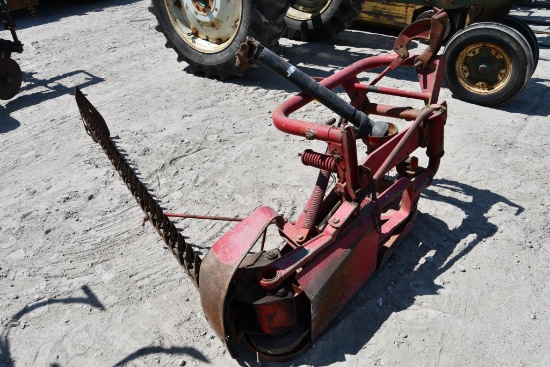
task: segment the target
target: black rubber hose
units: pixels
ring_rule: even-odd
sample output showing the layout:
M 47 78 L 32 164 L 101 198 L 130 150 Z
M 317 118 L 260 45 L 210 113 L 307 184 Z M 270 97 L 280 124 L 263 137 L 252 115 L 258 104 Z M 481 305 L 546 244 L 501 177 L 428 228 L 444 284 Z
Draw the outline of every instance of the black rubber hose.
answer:
M 384 136 L 387 130 L 387 123 L 383 122 L 374 122 L 364 113 L 360 111 L 328 89 L 300 70 L 261 45 L 257 45 L 256 49 L 252 56 L 257 62 L 293 84 L 305 93 L 318 101 L 337 114 L 350 122 L 357 128 L 356 137 L 359 138 L 367 135 L 380 136 Z

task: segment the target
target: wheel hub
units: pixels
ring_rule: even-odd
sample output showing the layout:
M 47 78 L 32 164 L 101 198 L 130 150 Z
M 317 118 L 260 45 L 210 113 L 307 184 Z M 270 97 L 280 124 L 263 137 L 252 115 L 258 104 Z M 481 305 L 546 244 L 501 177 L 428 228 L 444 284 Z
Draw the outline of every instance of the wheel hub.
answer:
M 206 13 L 212 9 L 212 6 L 214 1 L 213 0 L 207 1 L 209 0 L 198 0 L 196 1 L 192 1 L 193 4 L 195 8 L 199 11 L 203 13 Z
M 490 65 L 488 64 L 483 63 L 479 65 L 478 72 L 482 74 L 487 74 L 490 70 Z
M 476 43 L 464 49 L 459 55 L 455 66 L 458 78 L 463 87 L 472 92 L 478 94 L 491 94 L 499 91 L 506 86 L 511 76 L 512 68 L 512 63 L 508 54 L 502 48 L 495 44 L 489 43 Z
M 238 1 L 216 0 L 164 0 L 169 17 L 175 29 L 180 37 L 191 47 L 203 53 L 214 53 L 219 52 L 226 48 L 231 42 L 238 32 L 242 16 L 242 0 Z

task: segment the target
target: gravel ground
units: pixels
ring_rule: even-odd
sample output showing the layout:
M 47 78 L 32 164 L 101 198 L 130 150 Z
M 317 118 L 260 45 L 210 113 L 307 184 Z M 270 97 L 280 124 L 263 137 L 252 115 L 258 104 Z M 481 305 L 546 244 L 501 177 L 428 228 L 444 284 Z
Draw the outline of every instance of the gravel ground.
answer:
M 316 170 L 302 167 L 296 155 L 306 148 L 321 149 L 321 144 L 282 134 L 272 126 L 270 115 L 276 105 L 297 92 L 295 88 L 260 68 L 244 78 L 222 82 L 190 75 L 172 50 L 167 49 L 144 0 L 74 4 L 44 1 L 36 21 L 21 12 L 15 14 L 25 52 L 14 56 L 24 72 L 24 88 L 15 99 L 0 102 L 0 178 L 2 197 L 0 204 L 0 366 L 222 366 L 257 365 L 255 359 L 233 361 L 204 318 L 197 291 L 149 225 L 141 227 L 142 213 L 99 147 L 85 134 L 74 100 L 74 87 L 78 85 L 104 116 L 116 140 L 166 207 L 173 211 L 215 215 L 246 215 L 260 205 L 268 205 L 289 218 L 296 218 L 314 182 Z M 449 103 L 445 155 L 433 186 L 424 191 L 416 225 L 388 264 L 369 281 L 327 331 L 308 350 L 291 363 L 300 366 L 550 366 L 550 285 L 548 151 L 549 147 L 550 49 L 541 47 L 541 60 L 525 91 L 513 101 L 497 108 L 478 107 L 455 99 L 445 87 L 440 96 Z M 395 38 L 350 29 L 328 41 L 314 44 L 283 40 L 279 53 L 311 75 L 326 76 L 357 60 L 390 50 Z M 192 244 L 208 247 L 233 224 L 188 220 L 179 224 Z M 541 21 L 535 30 L 548 31 L 549 10 L 523 8 L 513 11 L 520 16 Z M 304 112 L 304 117 L 326 118 L 327 112 L 316 105 Z M 403 74 L 386 80 L 389 86 L 412 86 Z M 539 32 L 539 43 L 550 44 L 549 35 Z

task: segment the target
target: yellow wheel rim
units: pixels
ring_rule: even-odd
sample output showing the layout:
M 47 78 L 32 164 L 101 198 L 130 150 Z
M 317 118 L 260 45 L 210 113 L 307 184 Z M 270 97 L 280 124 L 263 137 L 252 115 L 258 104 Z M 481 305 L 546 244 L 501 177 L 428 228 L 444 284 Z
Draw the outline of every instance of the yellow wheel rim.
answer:
M 481 42 L 469 46 L 460 52 L 455 65 L 455 69 L 458 80 L 463 87 L 472 93 L 485 95 L 497 93 L 505 87 L 510 80 L 512 72 L 512 63 L 508 54 L 499 46 L 491 43 Z

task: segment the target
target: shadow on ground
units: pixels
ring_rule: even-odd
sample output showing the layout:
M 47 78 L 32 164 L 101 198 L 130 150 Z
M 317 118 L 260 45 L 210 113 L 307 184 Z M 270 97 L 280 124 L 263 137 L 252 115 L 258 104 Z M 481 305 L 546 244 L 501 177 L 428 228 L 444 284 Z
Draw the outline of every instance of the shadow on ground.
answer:
M 417 297 L 423 295 L 435 295 L 445 286 L 436 284 L 435 279 L 450 270 L 458 260 L 469 253 L 478 245 L 495 234 L 499 228 L 488 221 L 486 214 L 494 205 L 500 203 L 516 209 L 515 215 L 519 215 L 525 209 L 505 198 L 488 190 L 478 189 L 469 185 L 445 179 L 434 180 L 431 187 L 423 191 L 423 198 L 451 205 L 463 213 L 464 219 L 460 225 L 452 229 L 441 219 L 425 213 L 419 213 L 416 222 L 408 236 L 385 265 L 371 278 L 352 301 L 335 320 L 324 335 L 314 343 L 316 348 L 311 347 L 293 362 L 297 364 L 320 366 L 326 366 L 346 360 L 346 355 L 356 355 L 365 346 L 392 314 L 408 309 L 415 303 Z M 421 260 L 432 250 L 436 250 L 431 262 Z M 254 358 L 241 361 L 241 365 L 254 364 Z M 379 307 L 375 300 L 383 298 L 383 307 Z M 466 237 L 474 239 L 465 245 Z M 464 201 L 456 197 L 468 197 Z
M 144 357 L 146 356 L 159 354 L 174 355 L 180 356 L 182 357 L 189 356 L 197 360 L 204 362 L 209 363 L 209 360 L 201 352 L 194 348 L 190 347 L 172 347 L 168 348 L 157 346 L 159 347 L 147 347 L 141 348 L 122 359 L 114 365 L 115 367 L 120 366 L 126 365 L 126 364 Z
M 16 30 L 20 30 L 39 25 L 51 23 L 68 16 L 81 15 L 92 12 L 102 11 L 110 7 L 127 5 L 135 2 L 138 0 L 119 0 L 115 1 L 107 0 L 85 1 L 55 0 L 45 0 L 39 2 L 39 5 L 35 7 L 36 13 L 36 18 L 33 18 L 27 9 L 22 9 L 11 12 L 12 17 L 16 23 Z
M 105 309 L 103 305 L 90 288 L 86 285 L 81 287 L 86 297 L 74 297 L 54 299 L 46 299 L 24 307 L 15 314 L 11 318 L 2 329 L 0 333 L 0 366 L 5 367 L 11 367 L 15 365 L 10 351 L 9 333 L 13 327 L 17 327 L 21 318 L 31 312 L 46 306 L 56 304 L 83 304 L 103 311 Z M 53 366 L 59 366 L 56 362 Z
M 74 88 L 77 83 L 81 89 L 104 81 L 104 79 L 93 75 L 83 70 L 76 70 L 71 72 L 66 73 L 47 79 L 39 79 L 34 77 L 35 72 L 24 73 L 23 78 L 23 86 L 20 91 L 20 94 L 8 101 L 2 106 L 0 106 L 0 134 L 8 132 L 17 128 L 20 126 L 20 122 L 10 115 L 14 112 L 28 107 L 35 106 L 48 100 L 54 99 L 67 94 L 74 95 Z M 70 79 L 72 78 L 79 79 L 78 83 Z
M 500 106 L 495 107 L 495 108 L 512 113 L 517 113 L 524 114 L 528 116 L 539 116 L 546 117 L 550 115 L 550 105 L 548 102 L 550 95 L 550 89 L 548 85 L 548 80 L 536 77 L 535 77 L 530 79 L 530 80 L 522 93 L 510 101 Z

